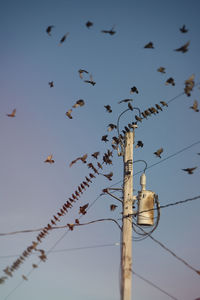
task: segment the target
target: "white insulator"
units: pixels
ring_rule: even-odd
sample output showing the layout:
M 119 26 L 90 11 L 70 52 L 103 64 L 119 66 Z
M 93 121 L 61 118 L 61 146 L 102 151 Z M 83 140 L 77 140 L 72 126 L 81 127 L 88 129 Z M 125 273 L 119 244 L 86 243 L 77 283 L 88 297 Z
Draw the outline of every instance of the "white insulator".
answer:
M 138 193 L 138 209 L 137 224 L 143 226 L 153 226 L 154 224 L 154 201 L 155 193 L 151 191 L 145 190 L 144 190 Z
M 146 190 L 146 177 L 145 173 L 143 173 L 140 178 L 140 183 L 142 192 L 144 190 Z

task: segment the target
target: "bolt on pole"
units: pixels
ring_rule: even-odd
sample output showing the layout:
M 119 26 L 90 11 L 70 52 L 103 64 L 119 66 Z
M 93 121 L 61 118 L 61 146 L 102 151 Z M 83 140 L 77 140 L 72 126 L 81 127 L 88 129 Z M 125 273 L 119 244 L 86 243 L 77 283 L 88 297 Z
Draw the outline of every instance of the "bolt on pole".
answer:
M 133 201 L 133 154 L 134 132 L 134 127 L 132 131 L 125 133 L 124 159 L 124 172 L 123 195 L 123 222 L 122 229 L 121 262 L 121 300 L 131 300 L 132 280 L 132 223 Z

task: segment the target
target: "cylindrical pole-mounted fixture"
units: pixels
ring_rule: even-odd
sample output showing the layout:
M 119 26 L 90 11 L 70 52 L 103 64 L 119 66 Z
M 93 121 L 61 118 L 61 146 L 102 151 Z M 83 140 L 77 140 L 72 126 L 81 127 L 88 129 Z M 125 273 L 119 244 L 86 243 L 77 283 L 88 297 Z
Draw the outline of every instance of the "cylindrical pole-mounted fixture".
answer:
M 138 207 L 137 224 L 143 226 L 153 226 L 154 224 L 154 201 L 155 193 L 151 191 L 145 190 L 143 190 L 138 192 Z
M 144 190 L 146 190 L 146 177 L 145 173 L 143 173 L 140 178 L 140 183 L 142 192 Z

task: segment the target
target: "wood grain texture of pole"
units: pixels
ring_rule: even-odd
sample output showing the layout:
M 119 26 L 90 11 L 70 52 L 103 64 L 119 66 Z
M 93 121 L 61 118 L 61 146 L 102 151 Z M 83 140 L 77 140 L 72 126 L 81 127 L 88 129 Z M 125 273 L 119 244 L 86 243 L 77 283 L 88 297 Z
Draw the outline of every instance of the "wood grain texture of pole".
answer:
M 123 221 L 122 232 L 121 267 L 121 300 L 131 300 L 132 284 L 132 216 L 131 216 L 133 209 L 133 151 L 134 135 L 134 131 L 135 130 L 125 133 L 124 161 L 124 173 L 123 196 Z M 125 216 L 130 215 L 130 218 Z

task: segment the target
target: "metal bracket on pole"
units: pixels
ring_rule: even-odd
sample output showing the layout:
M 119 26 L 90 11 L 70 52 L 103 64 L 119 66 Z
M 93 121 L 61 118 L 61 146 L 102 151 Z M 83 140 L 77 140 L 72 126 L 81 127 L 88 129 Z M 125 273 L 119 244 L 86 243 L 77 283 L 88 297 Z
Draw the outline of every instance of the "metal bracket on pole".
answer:
M 109 195 L 122 203 L 123 203 L 123 201 L 111 193 L 109 191 L 110 188 L 107 188 L 103 190 L 103 192 L 108 194 Z

